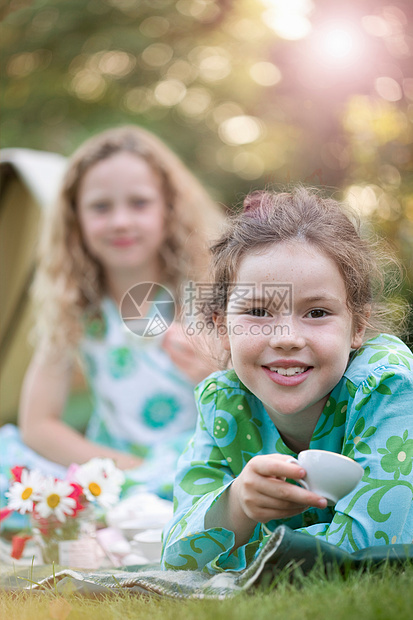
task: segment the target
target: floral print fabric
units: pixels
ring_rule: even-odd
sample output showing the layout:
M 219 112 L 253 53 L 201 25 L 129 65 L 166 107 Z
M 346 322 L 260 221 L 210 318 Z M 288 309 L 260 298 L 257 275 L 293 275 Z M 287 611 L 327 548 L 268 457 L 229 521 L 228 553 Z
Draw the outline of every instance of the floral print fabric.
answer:
M 85 435 L 93 441 L 145 458 L 147 463 L 130 473 L 130 480 L 144 483 L 149 490 L 170 499 L 172 495 L 174 473 L 177 459 L 194 431 L 196 420 L 196 405 L 193 393 L 193 386 L 173 363 L 161 346 L 161 337 L 142 338 L 131 333 L 122 322 L 118 309 L 110 299 L 106 298 L 102 305 L 102 311 L 86 317 L 85 330 L 86 334 L 81 345 L 81 351 L 84 358 L 90 383 L 94 396 L 95 406 Z
M 199 416 L 196 433 L 190 445 L 179 461 L 175 487 L 175 516 L 164 532 L 163 567 L 177 569 L 200 569 L 210 574 L 226 570 L 242 570 L 254 559 L 271 531 L 281 523 L 352 552 L 368 546 L 395 543 L 413 543 L 413 355 L 397 337 L 383 334 L 367 342 L 352 355 L 344 376 L 331 393 L 314 431 L 309 448 L 333 451 L 354 458 L 364 469 L 364 476 L 355 490 L 333 506 L 323 510 L 311 508 L 292 518 L 257 525 L 249 542 L 232 553 L 234 533 L 223 528 L 205 529 L 204 523 L 205 516 L 210 507 L 227 488 L 254 455 L 276 453 L 296 455 L 284 443 L 262 404 L 239 380 L 234 371 L 216 372 L 197 387 Z

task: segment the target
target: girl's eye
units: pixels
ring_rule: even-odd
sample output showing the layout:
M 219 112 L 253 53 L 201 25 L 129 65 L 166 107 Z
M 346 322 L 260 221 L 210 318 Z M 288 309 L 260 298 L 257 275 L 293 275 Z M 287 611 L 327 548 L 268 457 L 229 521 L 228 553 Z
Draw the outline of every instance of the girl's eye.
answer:
M 140 209 L 145 207 L 149 202 L 149 200 L 145 198 L 136 198 L 131 200 L 131 205 L 136 208 Z
M 101 213 L 107 211 L 109 208 L 109 203 L 105 202 L 97 202 L 92 205 L 92 209 L 93 211 Z
M 306 315 L 310 318 L 324 318 L 326 315 L 327 317 L 327 312 L 325 310 L 319 309 L 316 309 L 312 310 Z
M 269 316 L 268 311 L 264 308 L 252 308 L 246 313 L 252 316 L 259 317 L 264 317 Z

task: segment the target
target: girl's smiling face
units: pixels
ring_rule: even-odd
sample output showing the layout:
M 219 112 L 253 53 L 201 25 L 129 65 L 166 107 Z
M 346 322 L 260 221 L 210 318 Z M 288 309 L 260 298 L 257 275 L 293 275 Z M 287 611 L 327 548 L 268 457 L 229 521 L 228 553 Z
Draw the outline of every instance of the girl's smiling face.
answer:
M 292 424 L 305 419 L 314 427 L 332 390 L 342 377 L 348 363 L 350 350 L 361 347 L 365 328 L 354 326 L 352 317 L 347 307 L 344 281 L 334 261 L 307 242 L 294 241 L 270 246 L 261 251 L 246 255 L 239 265 L 237 282 L 228 301 L 226 327 L 226 333 L 222 337 L 224 346 L 230 353 L 234 369 L 242 382 L 262 401 L 266 410 L 280 432 L 293 430 Z M 285 293 L 286 285 L 292 285 L 292 296 L 287 306 L 280 304 L 280 297 L 277 293 L 277 284 Z

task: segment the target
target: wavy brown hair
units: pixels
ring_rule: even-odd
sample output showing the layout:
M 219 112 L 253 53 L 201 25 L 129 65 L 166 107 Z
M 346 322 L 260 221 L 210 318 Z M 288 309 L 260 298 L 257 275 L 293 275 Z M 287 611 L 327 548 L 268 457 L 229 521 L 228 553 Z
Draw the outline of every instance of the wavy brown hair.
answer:
M 77 202 L 80 183 L 87 171 L 95 164 L 120 152 L 132 153 L 146 161 L 160 178 L 167 208 L 167 235 L 160 252 L 163 280 L 176 293 L 183 281 L 192 278 L 202 278 L 209 259 L 209 244 L 218 231 L 223 220 L 222 212 L 210 197 L 200 183 L 189 171 L 176 155 L 157 137 L 146 130 L 135 126 L 125 126 L 104 131 L 82 144 L 69 160 L 58 198 L 52 207 L 45 214 L 39 246 L 38 265 L 32 289 L 36 310 L 35 335 L 39 341 L 60 351 L 74 348 L 82 335 L 82 315 L 87 308 L 98 308 L 105 291 L 104 274 L 101 266 L 89 253 L 84 243 L 78 220 Z
M 237 272 L 243 256 L 274 244 L 296 241 L 309 243 L 334 261 L 342 275 L 347 294 L 347 305 L 356 326 L 366 325 L 366 339 L 382 331 L 402 334 L 407 307 L 400 299 L 393 302 L 389 298 L 389 289 L 395 289 L 402 279 L 402 269 L 380 240 L 364 239 L 359 232 L 360 224 L 356 215 L 332 198 L 323 197 L 319 191 L 299 186 L 288 192 L 256 191 L 245 197 L 243 211 L 233 217 L 221 238 L 212 248 L 212 280 L 215 297 L 205 308 L 205 317 L 210 325 L 215 316 L 224 316 L 233 283 L 237 281 Z

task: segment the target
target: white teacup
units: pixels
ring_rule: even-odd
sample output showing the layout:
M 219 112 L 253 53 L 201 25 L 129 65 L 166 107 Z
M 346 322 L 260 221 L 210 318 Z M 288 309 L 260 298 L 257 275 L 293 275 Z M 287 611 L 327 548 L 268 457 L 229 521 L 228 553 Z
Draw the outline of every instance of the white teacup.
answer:
M 364 473 L 364 469 L 357 463 L 353 460 L 343 455 L 328 451 L 313 449 L 299 452 L 297 459 L 290 459 L 298 462 L 306 471 L 305 477 L 298 481 L 303 487 L 326 498 L 329 505 L 334 505 L 342 498 L 352 491 L 360 481 Z
M 136 551 L 140 552 L 150 562 L 159 562 L 161 558 L 162 546 L 162 529 L 149 529 L 136 534 L 133 538 L 132 548 Z

